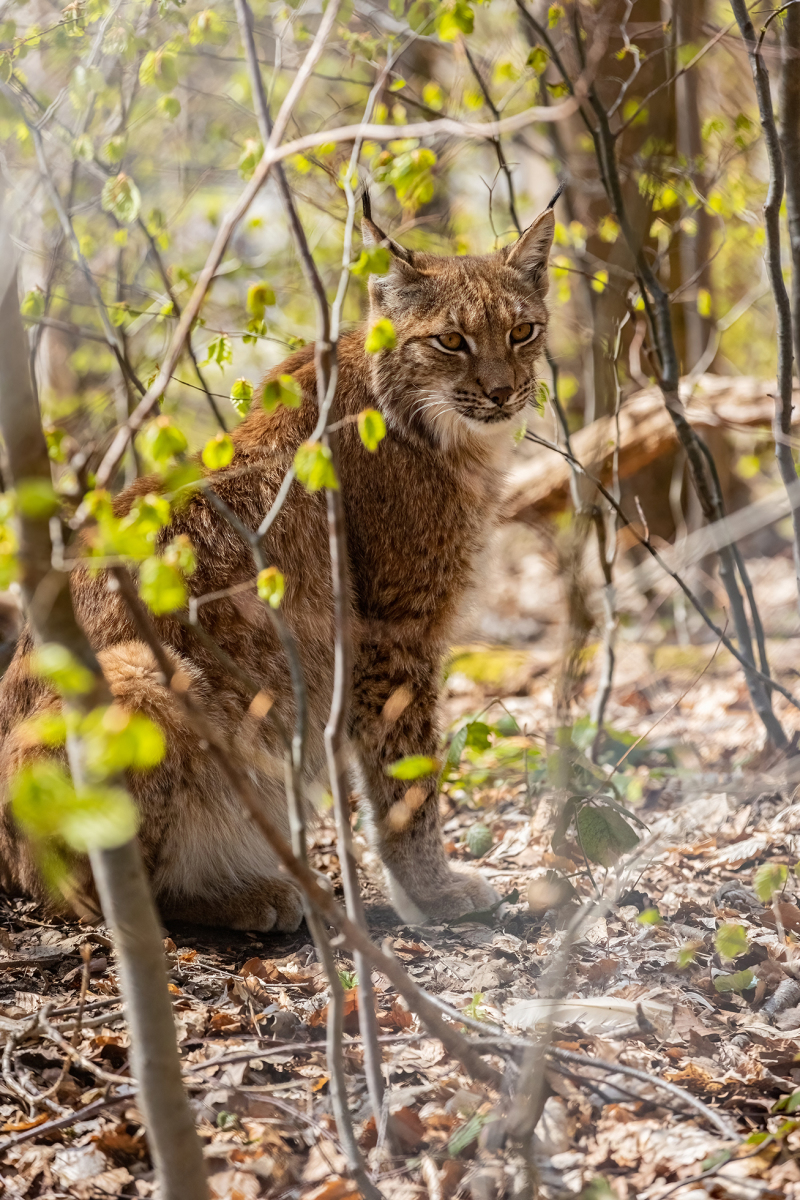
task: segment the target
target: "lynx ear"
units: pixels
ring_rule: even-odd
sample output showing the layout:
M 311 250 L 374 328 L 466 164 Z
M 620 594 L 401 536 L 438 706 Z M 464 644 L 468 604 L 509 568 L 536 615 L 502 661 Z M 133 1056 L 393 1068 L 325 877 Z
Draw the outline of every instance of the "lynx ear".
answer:
M 368 248 L 381 246 L 389 250 L 393 258 L 413 269 L 413 252 L 402 246 L 387 235 L 372 221 L 369 192 L 365 189 L 362 195 L 363 216 L 361 227 L 363 244 Z
M 524 275 L 532 287 L 538 290 L 547 290 L 547 266 L 555 228 L 555 219 L 552 207 L 548 206 L 520 236 L 518 240 L 505 252 L 507 265 L 515 268 Z

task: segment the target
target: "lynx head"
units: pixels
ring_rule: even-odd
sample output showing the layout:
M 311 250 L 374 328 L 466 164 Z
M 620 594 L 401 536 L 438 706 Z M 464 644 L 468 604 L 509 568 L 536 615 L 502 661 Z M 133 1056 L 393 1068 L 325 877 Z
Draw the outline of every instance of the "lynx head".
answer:
M 409 251 L 387 236 L 372 222 L 367 200 L 361 233 L 367 246 L 383 245 L 392 254 L 390 273 L 370 278 L 370 324 L 387 316 L 395 327 L 396 347 L 371 356 L 372 382 L 389 423 L 409 428 L 443 445 L 451 445 L 504 428 L 510 430 L 512 421 L 534 397 L 537 367 L 545 347 L 548 316 L 545 300 L 548 285 L 547 263 L 555 226 L 552 203 L 512 245 L 485 256 L 446 257 Z

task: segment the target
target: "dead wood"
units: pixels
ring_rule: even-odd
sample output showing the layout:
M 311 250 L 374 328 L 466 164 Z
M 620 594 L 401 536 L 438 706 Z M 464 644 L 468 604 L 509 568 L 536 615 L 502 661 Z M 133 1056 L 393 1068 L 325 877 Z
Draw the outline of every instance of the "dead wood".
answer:
M 750 377 L 735 378 L 707 375 L 700 378 L 695 395 L 686 402 L 686 415 L 692 427 L 699 431 L 748 429 L 770 426 L 774 413 L 773 385 Z M 620 413 L 619 477 L 623 481 L 662 457 L 675 452 L 679 445 L 672 419 L 666 409 L 660 390 L 655 387 L 637 393 L 622 403 Z M 509 495 L 504 508 L 504 518 L 530 524 L 561 511 L 568 505 L 570 496 L 570 467 L 565 460 L 549 451 L 544 450 L 518 465 L 510 477 Z M 591 473 L 607 484 L 611 481 L 612 462 L 615 440 L 615 418 L 609 415 L 574 433 L 571 438 L 573 454 Z M 795 403 L 800 399 L 800 393 L 795 391 Z

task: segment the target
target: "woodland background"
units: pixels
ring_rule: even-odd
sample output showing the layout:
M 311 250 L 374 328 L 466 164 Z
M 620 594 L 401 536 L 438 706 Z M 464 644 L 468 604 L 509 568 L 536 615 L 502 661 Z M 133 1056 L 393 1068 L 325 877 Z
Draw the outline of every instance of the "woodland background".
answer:
M 149 926 L 170 973 L 131 949 L 114 903 L 114 857 L 130 834 L 129 812 L 116 793 L 83 808 L 82 836 L 107 887 L 106 924 L 54 922 L 29 902 L 2 900 L 0 1182 L 9 1196 L 151 1196 L 200 1200 L 205 1184 L 216 1198 L 466 1197 L 715 1195 L 737 1200 L 800 1195 L 800 1081 L 796 759 L 798 648 L 791 324 L 800 340 L 800 6 L 752 6 L 750 47 L 743 3 L 636 0 L 541 4 L 538 0 L 352 0 L 325 14 L 314 4 L 77 0 L 69 4 L 0 2 L 0 187 L 4 190 L 0 401 L 5 447 L 0 556 L 5 664 L 32 595 L 30 543 L 45 537 L 51 573 L 62 572 L 72 533 L 89 510 L 108 541 L 95 547 L 141 574 L 141 597 L 154 613 L 183 608 L 191 562 L 180 550 L 146 574 L 158 511 L 126 541 L 97 498 L 96 480 L 114 490 L 153 467 L 178 489 L 188 452 L 224 470 L 230 431 L 248 408 L 265 371 L 320 330 L 320 294 L 349 329 L 365 314 L 367 272 L 381 265 L 350 241 L 361 183 L 367 183 L 378 222 L 411 249 L 480 254 L 512 241 L 563 184 L 551 264 L 550 345 L 543 403 L 511 457 L 507 519 L 445 679 L 442 814 L 451 855 L 480 863 L 507 903 L 453 928 L 400 929 L 376 887 L 377 869 L 354 817 L 354 848 L 371 934 L 391 951 L 369 969 L 331 910 L 292 938 Z M 51 464 L 21 460 L 13 413 L 38 411 L 7 383 L 23 363 L 33 377 Z M 311 863 L 342 886 L 341 804 L 309 833 Z M 269 124 L 312 59 L 276 140 L 310 139 L 257 189 Z M 76 684 L 78 634 L 62 641 L 71 656 L 41 664 L 81 715 L 99 700 Z M 166 1004 L 168 1085 L 143 1059 L 161 1019 L 140 1003 L 137 978 Z M 25 810 L 30 833 L 48 845 L 67 831 L 40 818 L 41 784 Z M 190 1098 L 188 1124 L 174 1133 L 169 1110 L 182 1111 L 181 1078 Z M 374 125 L 361 142 L 334 132 L 365 119 Z M 306 240 L 290 236 L 285 191 Z M 130 756 L 153 752 L 141 728 Z M 145 426 L 131 445 L 114 434 Z M 322 285 L 308 283 L 309 253 Z

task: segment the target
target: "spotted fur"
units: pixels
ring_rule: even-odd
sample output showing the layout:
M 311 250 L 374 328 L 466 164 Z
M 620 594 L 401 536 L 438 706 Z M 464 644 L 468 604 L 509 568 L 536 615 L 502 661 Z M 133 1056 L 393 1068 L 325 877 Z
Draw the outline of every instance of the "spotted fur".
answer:
M 341 487 L 347 521 L 354 655 L 349 737 L 370 834 L 384 864 L 389 894 L 403 918 L 446 918 L 494 903 L 495 891 L 475 872 L 450 868 L 439 832 L 436 780 L 431 777 L 410 784 L 387 776 L 386 766 L 410 754 L 438 754 L 437 704 L 443 656 L 495 519 L 512 432 L 533 392 L 546 334 L 546 264 L 555 223 L 548 209 L 513 247 L 482 257 L 451 258 L 410 254 L 365 219 L 364 241 L 388 243 L 393 255 L 390 274 L 370 280 L 370 322 L 388 316 L 396 330 L 396 348 L 366 355 L 363 328 L 341 339 L 334 420 L 340 422 Z M 167 755 L 155 770 L 131 774 L 128 783 L 140 811 L 140 843 L 163 915 L 250 929 L 295 929 L 301 920 L 300 898 L 291 884 L 279 876 L 275 859 L 159 682 L 150 651 L 138 641 L 125 608 L 104 575 L 73 574 L 75 608 L 120 705 L 149 714 L 167 732 Z M 265 542 L 266 556 L 287 578 L 282 614 L 298 640 L 310 697 L 307 769 L 312 782 L 325 767 L 322 735 L 331 697 L 333 628 L 325 499 L 295 483 Z M 313 347 L 306 347 L 277 367 L 273 375 L 292 373 L 302 388 L 302 407 L 266 414 L 258 403 L 234 435 L 236 453 L 231 467 L 215 476 L 214 489 L 251 529 L 268 511 L 299 444 L 311 435 L 317 415 Z M 159 634 L 236 755 L 246 756 L 272 822 L 288 834 L 279 740 L 269 716 L 258 723 L 248 712 L 249 696 L 187 628 L 167 617 L 157 620 Z M 245 589 L 199 607 L 204 630 L 274 699 L 274 710 L 290 728 L 295 708 L 287 666 L 266 611 L 252 590 Z M 255 566 L 249 549 L 200 492 L 176 511 L 163 539 L 185 532 L 194 544 L 198 565 L 190 586 L 197 596 L 254 580 Z M 32 639 L 26 631 L 0 689 L 0 787 L 33 752 L 19 730 L 24 718 L 58 705 L 54 695 L 27 670 Z M 7 891 L 45 896 L 33 857 L 4 806 L 0 835 L 0 883 Z M 375 453 L 363 448 L 353 418 L 368 406 L 382 410 L 389 431 Z M 159 484 L 154 478 L 139 480 L 117 499 L 118 513 Z M 509 332 L 529 323 L 532 337 L 513 345 Z M 78 883 L 91 893 L 87 867 L 77 863 Z

